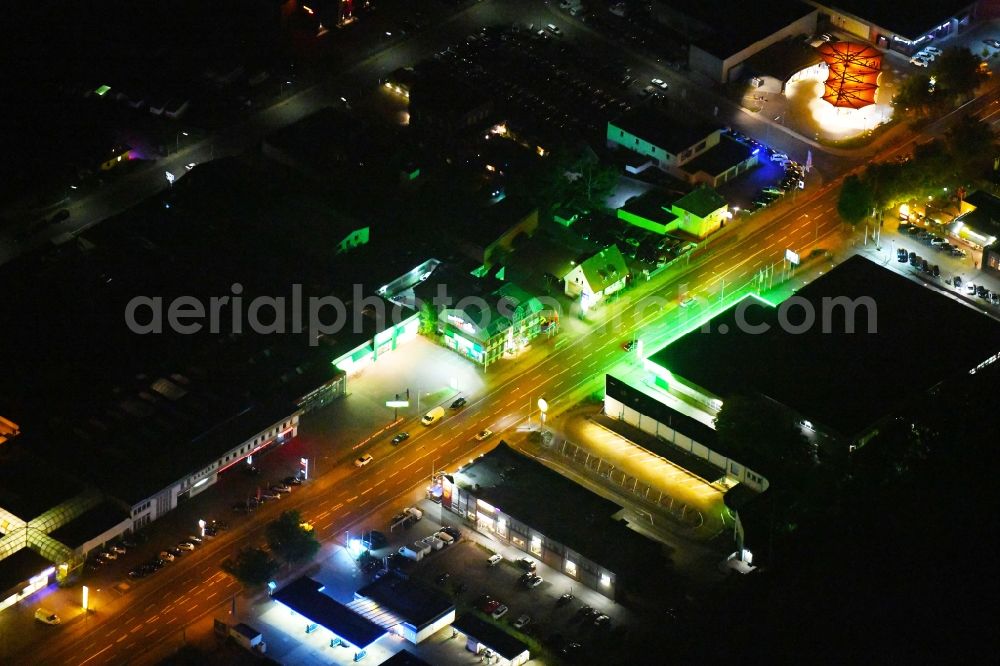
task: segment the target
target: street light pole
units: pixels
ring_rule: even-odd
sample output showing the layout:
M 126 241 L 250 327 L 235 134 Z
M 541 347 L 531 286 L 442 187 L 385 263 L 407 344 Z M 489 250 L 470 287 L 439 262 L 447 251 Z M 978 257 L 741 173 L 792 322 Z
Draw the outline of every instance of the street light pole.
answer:
M 176 143 L 175 152 L 179 152 L 179 139 L 181 135 L 185 136 L 185 137 L 189 136 L 188 132 L 184 131 L 178 131 L 175 136 L 176 141 L 174 142 Z

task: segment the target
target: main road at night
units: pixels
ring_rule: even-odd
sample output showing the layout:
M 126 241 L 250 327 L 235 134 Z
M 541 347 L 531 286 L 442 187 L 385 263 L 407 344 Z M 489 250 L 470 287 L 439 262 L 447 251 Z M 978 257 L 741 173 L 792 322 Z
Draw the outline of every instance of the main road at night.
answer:
M 484 428 L 492 428 L 498 435 L 524 421 L 529 397 L 544 395 L 555 412 L 569 407 L 603 382 L 603 372 L 621 363 L 640 363 L 638 356 L 622 351 L 621 343 L 637 334 L 650 351 L 683 324 L 693 310 L 677 307 L 677 296 L 683 285 L 707 307 L 749 282 L 765 266 L 780 263 L 786 248 L 805 254 L 815 246 L 836 250 L 844 241 L 843 227 L 834 213 L 836 189 L 829 186 L 823 191 L 802 193 L 800 201 L 783 215 L 764 224 L 758 221 L 743 221 L 702 258 L 631 290 L 625 298 L 601 308 L 586 331 L 547 351 L 536 364 L 521 372 L 492 374 L 483 393 L 470 397 L 470 404 L 435 427 L 418 432 L 404 445 L 394 450 L 384 440 L 365 449 L 375 454 L 375 462 L 359 470 L 350 463 L 358 453 L 350 446 L 333 445 L 340 462 L 289 497 L 258 512 L 258 516 L 175 563 L 149 579 L 136 584 L 121 608 L 103 614 L 101 608 L 84 622 L 71 624 L 42 644 L 32 646 L 29 662 L 47 664 L 118 664 L 138 661 L 151 647 L 208 613 L 224 612 L 242 588 L 220 569 L 221 561 L 244 545 L 264 543 L 264 524 L 283 510 L 295 508 L 315 524 L 319 538 L 326 543 L 340 538 L 346 529 L 425 481 L 432 464 L 439 469 L 453 469 L 496 442 L 475 443 L 474 435 Z M 655 297 L 663 307 L 649 308 L 647 297 Z

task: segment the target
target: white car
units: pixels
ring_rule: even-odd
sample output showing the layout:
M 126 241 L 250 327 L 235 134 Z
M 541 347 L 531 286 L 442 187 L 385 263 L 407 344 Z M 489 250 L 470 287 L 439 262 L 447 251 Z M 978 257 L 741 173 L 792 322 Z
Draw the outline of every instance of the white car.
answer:
M 909 59 L 909 62 L 914 65 L 919 67 L 923 67 L 925 68 L 929 66 L 927 60 L 914 56 Z
M 159 559 L 169 562 L 173 562 L 176 559 L 174 555 L 166 551 L 161 551 L 159 554 Z
M 365 454 L 357 458 L 354 462 L 355 466 L 360 468 L 365 466 L 372 462 L 373 456 L 369 454 Z
M 694 304 L 695 300 L 693 296 L 689 296 L 681 300 L 679 304 L 681 308 L 686 308 Z
M 193 543 L 189 542 L 182 542 L 177 545 L 178 549 L 186 551 L 194 551 L 195 547 Z
M 936 55 L 934 56 L 939 56 L 942 54 L 942 50 L 936 47 L 932 46 L 928 46 L 921 49 L 924 51 Z
M 475 441 L 484 441 L 489 438 L 494 434 L 492 430 L 488 429 L 484 429 L 475 436 Z
M 188 170 L 192 170 L 197 164 L 196 162 L 192 162 L 185 165 L 185 169 Z
M 491 615 L 495 619 L 499 619 L 505 615 L 510 609 L 505 605 L 502 604 L 496 608 Z
M 668 83 L 661 79 L 657 78 L 651 79 L 651 83 L 655 86 L 663 90 L 667 90 L 669 86 L 668 87 Z
M 937 54 L 925 50 L 916 54 L 916 58 L 930 62 L 932 62 L 937 58 Z
M 788 155 L 782 152 L 776 151 L 770 155 L 770 160 L 773 162 L 788 162 L 789 160 Z

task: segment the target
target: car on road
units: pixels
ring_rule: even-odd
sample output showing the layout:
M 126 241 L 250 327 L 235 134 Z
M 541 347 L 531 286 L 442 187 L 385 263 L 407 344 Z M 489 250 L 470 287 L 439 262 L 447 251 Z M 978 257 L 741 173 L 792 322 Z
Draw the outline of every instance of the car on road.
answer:
M 494 434 L 492 430 L 488 429 L 484 429 L 478 433 L 475 437 L 475 441 L 484 441 L 490 438 Z
M 411 436 L 408 432 L 401 432 L 392 437 L 391 443 L 394 447 L 405 441 Z
M 463 407 L 467 404 L 467 399 L 464 397 L 460 397 L 451 403 L 450 408 L 453 409 L 459 409 Z
M 492 611 L 491 616 L 495 619 L 499 619 L 505 615 L 509 610 L 508 606 L 501 604 Z
M 158 558 L 166 562 L 171 562 L 175 561 L 176 557 L 171 553 L 167 551 L 160 551 Z
M 696 298 L 689 296 L 682 299 L 679 304 L 681 308 L 685 308 L 689 307 L 694 304 Z
M 195 545 L 189 541 L 185 541 L 178 544 L 177 549 L 190 552 L 195 550 Z
M 61 620 L 58 615 L 50 610 L 43 608 L 38 608 L 35 612 L 34 619 L 49 625 L 57 625 L 61 623 Z
M 632 339 L 622 345 L 623 350 L 627 352 L 631 352 L 636 349 L 638 345 L 638 340 Z
M 657 78 L 651 79 L 651 84 L 662 90 L 668 90 L 669 86 L 668 83 L 661 79 Z
M 530 616 L 526 614 L 521 614 L 511 625 L 516 629 L 522 629 L 529 624 L 530 624 L 531 620 Z
M 561 606 L 565 605 L 571 601 L 576 597 L 571 593 L 568 592 L 563 594 L 557 599 L 556 604 L 557 606 Z
M 364 454 L 356 459 L 354 462 L 354 465 L 359 468 L 363 467 L 369 464 L 373 461 L 373 456 L 369 454 Z

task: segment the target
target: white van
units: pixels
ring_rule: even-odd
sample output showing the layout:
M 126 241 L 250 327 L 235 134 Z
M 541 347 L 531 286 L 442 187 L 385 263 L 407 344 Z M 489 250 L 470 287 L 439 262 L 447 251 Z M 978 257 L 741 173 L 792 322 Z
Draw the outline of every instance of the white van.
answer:
M 443 419 L 445 412 L 444 407 L 438 406 L 426 413 L 423 417 L 421 422 L 425 426 L 430 426 Z
M 35 619 L 49 625 L 57 625 L 61 623 L 59 616 L 52 611 L 41 607 L 40 607 L 35 610 Z

